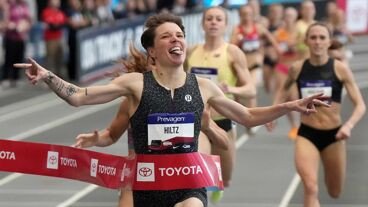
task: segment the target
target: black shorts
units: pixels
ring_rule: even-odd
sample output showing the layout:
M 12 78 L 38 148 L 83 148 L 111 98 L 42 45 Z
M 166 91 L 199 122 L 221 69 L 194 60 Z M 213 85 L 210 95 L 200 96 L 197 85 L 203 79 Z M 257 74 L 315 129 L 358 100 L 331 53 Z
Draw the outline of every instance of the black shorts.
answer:
M 189 198 L 195 197 L 202 201 L 204 207 L 207 207 L 208 203 L 207 198 L 207 191 L 204 187 L 199 189 L 189 189 L 181 190 L 159 191 L 133 191 L 134 207 L 173 207 L 177 204 Z
M 298 130 L 298 135 L 303 137 L 307 139 L 314 144 L 319 151 L 323 151 L 326 147 L 333 143 L 337 141 L 336 139 L 336 135 L 340 127 L 339 127 L 332 129 L 324 130 L 318 129 L 308 126 L 304 124 L 301 124 Z
M 232 126 L 233 124 L 232 120 L 228 119 L 221 119 L 219 120 L 215 120 L 215 123 L 221 128 L 227 132 L 231 130 L 234 127 Z
M 273 59 L 266 55 L 264 58 L 263 63 L 265 65 L 270 66 L 271 70 L 272 69 L 276 66 L 277 62 L 277 60 L 273 60 Z

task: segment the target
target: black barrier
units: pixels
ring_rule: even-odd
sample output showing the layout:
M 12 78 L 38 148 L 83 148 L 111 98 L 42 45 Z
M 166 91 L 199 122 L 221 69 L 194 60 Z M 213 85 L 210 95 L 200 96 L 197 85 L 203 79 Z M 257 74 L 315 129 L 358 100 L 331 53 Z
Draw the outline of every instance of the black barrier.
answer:
M 140 47 L 140 37 L 143 31 L 143 24 L 145 20 L 145 17 L 137 17 L 132 21 L 124 20 L 116 21 L 111 24 L 102 25 L 97 27 L 89 28 L 78 31 L 76 45 L 77 50 L 76 77 L 79 82 L 88 82 L 97 78 L 101 77 L 102 73 L 110 68 L 114 65 L 114 62 L 123 57 L 126 57 L 129 51 L 129 44 L 133 43 L 136 47 Z
M 101 78 L 103 74 L 110 70 L 114 70 L 116 66 L 114 62 L 120 58 L 127 57 L 129 50 L 129 44 L 133 43 L 138 48 L 142 49 L 140 42 L 140 37 L 143 31 L 143 26 L 144 22 L 147 17 L 139 17 L 132 20 L 123 20 L 117 21 L 111 24 L 80 30 L 77 35 L 77 58 L 76 73 L 77 81 L 83 83 L 89 82 Z M 198 10 L 182 15 L 183 22 L 186 32 L 186 41 L 189 46 L 202 42 L 204 38 L 201 24 L 202 16 L 202 10 Z M 238 14 L 236 10 L 230 10 L 228 15 L 229 17 L 229 27 L 227 35 L 228 37 L 232 26 L 238 22 Z

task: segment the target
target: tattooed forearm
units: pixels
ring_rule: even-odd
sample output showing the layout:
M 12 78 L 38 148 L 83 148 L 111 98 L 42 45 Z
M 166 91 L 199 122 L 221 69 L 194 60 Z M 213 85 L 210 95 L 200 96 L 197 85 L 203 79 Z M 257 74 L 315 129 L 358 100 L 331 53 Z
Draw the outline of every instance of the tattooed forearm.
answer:
M 44 80 L 46 84 L 50 84 L 54 78 L 56 76 L 54 74 L 49 71 L 48 71 L 46 79 Z
M 72 84 L 70 84 L 66 82 L 60 78 L 56 76 L 56 75 L 49 71 L 45 80 L 44 80 L 47 85 L 60 97 L 64 99 L 67 99 L 72 96 L 76 93 L 78 92 L 79 88 Z
M 74 85 L 70 84 L 66 89 L 66 93 L 67 97 L 69 97 L 76 93 L 78 90 Z

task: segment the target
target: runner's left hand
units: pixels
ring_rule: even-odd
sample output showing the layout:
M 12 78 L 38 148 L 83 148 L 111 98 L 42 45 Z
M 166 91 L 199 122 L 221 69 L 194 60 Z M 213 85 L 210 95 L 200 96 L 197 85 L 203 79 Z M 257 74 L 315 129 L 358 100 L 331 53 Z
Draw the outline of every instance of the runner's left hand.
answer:
M 305 115 L 309 115 L 317 112 L 315 106 L 319 106 L 330 107 L 330 105 L 324 102 L 326 100 L 330 98 L 323 96 L 323 94 L 321 93 L 319 94 L 313 95 L 309 97 L 301 99 L 296 100 L 291 102 L 291 106 L 290 106 L 293 111 L 296 111 L 301 113 Z
M 339 140 L 345 140 L 349 138 L 350 138 L 351 134 L 351 127 L 350 127 L 345 124 L 345 125 L 342 126 L 339 130 L 336 135 L 336 139 Z

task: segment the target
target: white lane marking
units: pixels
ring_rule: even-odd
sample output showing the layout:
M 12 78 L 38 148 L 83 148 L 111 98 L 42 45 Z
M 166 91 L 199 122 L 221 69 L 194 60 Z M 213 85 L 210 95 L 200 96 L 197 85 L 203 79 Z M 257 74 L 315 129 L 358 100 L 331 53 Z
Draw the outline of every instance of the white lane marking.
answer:
M 118 103 L 114 101 L 112 102 L 106 103 L 101 105 L 97 105 L 89 108 L 78 111 L 70 115 L 61 118 L 56 120 L 40 126 L 30 130 L 23 132 L 11 137 L 10 140 L 22 140 L 34 135 L 41 133 L 56 127 L 78 119 L 88 115 L 92 114 L 110 107 Z
M 52 107 L 58 104 L 62 103 L 61 100 L 57 99 L 54 99 L 51 101 L 44 102 L 39 104 L 29 105 L 27 105 L 32 107 L 24 107 L 11 112 L 0 116 L 0 122 L 4 122 L 9 120 L 11 119 L 15 119 L 29 114 L 34 113 L 41 110 Z
M 105 109 L 114 105 L 118 103 L 117 101 L 107 103 L 93 106 L 86 109 L 83 109 L 74 113 L 70 115 L 56 120 L 43 125 L 38 127 L 18 134 L 9 138 L 9 140 L 22 140 L 30 137 L 31 136 L 41 133 L 56 127 L 67 123 L 78 119 Z M 0 186 L 2 186 L 10 182 L 23 175 L 24 174 L 13 173 L 1 179 L 0 180 Z
M 236 149 L 238 149 L 240 147 L 249 140 L 249 135 L 246 133 L 243 134 L 237 139 L 236 144 Z M 260 129 L 262 125 L 261 126 L 257 126 L 252 129 L 253 131 L 253 133 L 255 133 Z
M 17 173 L 13 173 L 5 177 L 0 180 L 0 186 L 5 185 L 5 184 L 10 182 L 16 179 L 21 176 L 23 175 L 18 173 Z
M 48 102 L 56 100 L 54 95 L 50 93 L 46 93 L 48 94 L 38 95 L 35 97 L 29 99 L 23 100 L 0 107 L 0 113 L 2 116 L 8 114 L 9 114 L 20 109 L 31 108 L 35 106 L 35 105 L 42 104 L 46 102 Z
M 301 179 L 298 174 L 299 173 L 295 173 L 293 178 L 284 195 L 278 207 L 287 207 L 289 204 L 291 200 L 291 199 L 295 193 L 296 190 L 301 180 Z M 360 89 L 363 89 L 368 88 L 368 84 L 367 82 L 358 85 Z M 346 94 L 347 93 L 342 94 L 345 96 Z
M 90 193 L 96 189 L 98 188 L 98 186 L 93 184 L 91 184 L 87 186 L 87 187 L 80 191 L 75 194 L 67 200 L 62 203 L 59 204 L 55 207 L 67 207 L 73 204 L 81 198 Z
M 299 175 L 296 173 L 294 176 L 283 197 L 280 204 L 279 203 L 279 207 L 287 207 L 295 192 L 301 180 Z

